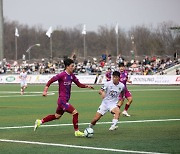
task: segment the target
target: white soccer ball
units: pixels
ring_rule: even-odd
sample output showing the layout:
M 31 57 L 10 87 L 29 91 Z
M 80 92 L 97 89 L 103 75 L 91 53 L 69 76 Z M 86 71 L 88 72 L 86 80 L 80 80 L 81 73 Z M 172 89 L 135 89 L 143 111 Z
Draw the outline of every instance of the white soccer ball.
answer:
M 89 138 L 93 136 L 94 132 L 95 131 L 91 128 L 86 128 L 84 131 L 84 133 L 85 137 Z

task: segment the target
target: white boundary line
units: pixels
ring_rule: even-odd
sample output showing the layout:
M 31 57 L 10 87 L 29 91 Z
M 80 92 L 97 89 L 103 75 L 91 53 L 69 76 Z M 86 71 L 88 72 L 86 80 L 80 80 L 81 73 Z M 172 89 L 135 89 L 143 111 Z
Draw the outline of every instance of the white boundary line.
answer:
M 38 142 L 26 141 L 14 140 L 0 139 L 0 142 L 4 142 L 17 143 L 29 144 L 40 145 L 52 146 L 61 147 L 67 147 L 71 148 L 86 149 L 94 150 L 107 151 L 118 152 L 131 153 L 146 154 L 164 154 L 166 153 L 150 152 L 141 151 L 125 150 L 118 149 L 104 148 L 93 147 L 83 146 L 74 145 L 60 144 L 50 143 Z
M 160 119 L 156 120 L 145 120 L 129 121 L 121 121 L 117 123 L 138 123 L 153 122 L 159 122 L 174 121 L 180 121 L 180 119 Z M 10 127 L 0 127 L 0 130 L 11 129 L 17 129 L 28 128 L 32 128 L 35 126 L 14 126 Z M 41 125 L 41 127 L 57 127 L 61 126 L 59 127 L 64 126 L 71 126 L 74 124 L 55 124 L 53 125 Z M 97 122 L 97 124 L 110 124 L 113 122 Z M 89 123 L 79 123 L 79 125 L 89 125 Z

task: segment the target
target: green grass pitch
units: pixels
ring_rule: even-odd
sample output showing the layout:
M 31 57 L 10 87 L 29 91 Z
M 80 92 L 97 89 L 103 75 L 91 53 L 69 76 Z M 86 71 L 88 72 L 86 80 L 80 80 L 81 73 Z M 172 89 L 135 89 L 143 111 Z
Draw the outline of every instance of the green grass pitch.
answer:
M 73 125 L 59 125 L 62 124 L 72 124 L 72 116 L 66 112 L 61 119 L 46 123 L 46 127 L 40 127 L 35 133 L 33 130 L 34 123 L 37 118 L 41 119 L 47 115 L 55 113 L 58 94 L 58 89 L 57 85 L 52 85 L 49 89 L 49 96 L 45 97 L 41 96 L 44 86 L 45 85 L 28 85 L 24 96 L 20 96 L 20 85 L 0 84 L 0 153 L 4 154 L 15 153 L 19 154 L 20 153 L 30 154 L 35 153 L 79 153 L 77 154 L 85 153 L 89 154 L 94 153 L 101 153 L 105 154 L 114 153 L 146 153 L 150 152 L 161 153 L 180 153 L 180 86 L 136 86 L 134 85 L 128 86 L 133 96 L 133 102 L 128 112 L 132 116 L 127 118 L 121 115 L 118 125 L 119 126 L 118 130 L 112 132 L 108 130 L 110 126 L 110 123 L 103 123 L 97 124 L 94 128 L 94 136 L 91 138 L 78 138 L 74 136 Z M 94 116 L 101 102 L 101 97 L 97 94 L 101 86 L 94 85 L 95 90 L 84 89 L 73 86 L 72 89 L 72 93 L 70 102 L 79 112 L 79 128 L 82 132 L 86 128 Z M 108 113 L 98 122 L 112 122 L 112 115 Z M 124 109 L 124 105 L 122 106 L 121 111 Z M 19 126 L 28 126 L 24 128 Z

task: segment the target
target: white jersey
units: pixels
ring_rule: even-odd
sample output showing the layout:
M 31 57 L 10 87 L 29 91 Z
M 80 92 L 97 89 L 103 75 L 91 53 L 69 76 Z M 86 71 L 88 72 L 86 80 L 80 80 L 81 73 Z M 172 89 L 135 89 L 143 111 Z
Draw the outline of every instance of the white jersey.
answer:
M 27 76 L 27 72 L 21 72 L 20 75 L 21 81 L 26 81 Z
M 104 97 L 103 102 L 113 103 L 117 103 L 119 99 L 119 96 L 124 89 L 124 83 L 123 85 L 120 81 L 118 85 L 116 85 L 112 82 L 114 81 L 108 81 L 110 82 L 106 82 L 102 88 L 106 93 L 105 98 Z
M 123 85 L 120 81 L 118 85 L 116 85 L 112 82 L 114 81 L 109 81 L 108 83 L 107 81 L 101 89 L 103 89 L 106 93 L 105 97 L 102 101 L 101 105 L 99 107 L 97 112 L 98 112 L 103 115 L 107 112 L 110 111 L 116 107 L 117 107 L 117 103 L 119 100 L 121 92 L 123 92 L 124 88 L 124 83 Z

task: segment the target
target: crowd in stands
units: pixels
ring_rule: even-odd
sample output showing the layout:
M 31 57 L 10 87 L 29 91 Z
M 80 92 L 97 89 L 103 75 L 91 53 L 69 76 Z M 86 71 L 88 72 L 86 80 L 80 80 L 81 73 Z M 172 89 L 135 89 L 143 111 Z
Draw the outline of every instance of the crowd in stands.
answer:
M 174 64 L 179 63 L 178 59 L 172 59 L 168 57 L 166 59 L 157 57 L 151 57 L 145 56 L 141 61 L 139 60 L 135 60 L 133 59 L 129 61 L 124 58 L 120 55 L 115 58 L 117 59 L 113 59 L 111 55 L 102 54 L 99 58 L 93 58 L 90 60 L 85 60 L 81 62 L 78 61 L 76 55 L 73 55 L 72 58 L 75 62 L 75 74 L 90 74 L 88 75 L 94 74 L 98 75 L 103 74 L 109 69 L 107 68 L 111 68 L 111 70 L 118 70 L 118 64 L 123 62 L 129 71 L 129 74 L 134 75 L 150 75 L 155 74 L 159 72 L 162 76 L 164 74 L 163 70 L 170 67 L 176 65 Z M 54 74 L 58 73 L 64 70 L 63 59 L 55 61 L 48 61 L 43 59 L 38 62 L 33 62 L 29 63 L 25 60 L 20 63 L 16 62 L 15 60 L 12 64 L 6 61 L 6 59 L 2 59 L 4 60 L 0 63 L 0 74 L 19 74 L 24 67 L 27 70 L 28 74 L 50 74 L 48 73 Z M 176 70 L 176 74 L 179 74 L 179 70 Z

